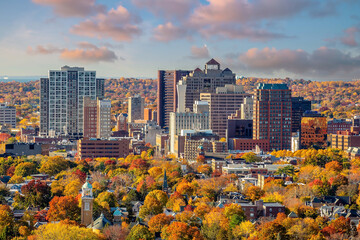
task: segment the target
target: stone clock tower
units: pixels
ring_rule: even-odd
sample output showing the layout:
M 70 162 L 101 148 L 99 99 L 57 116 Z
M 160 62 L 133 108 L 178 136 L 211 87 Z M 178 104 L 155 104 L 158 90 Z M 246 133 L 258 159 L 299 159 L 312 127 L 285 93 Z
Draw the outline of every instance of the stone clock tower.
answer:
M 82 187 L 81 208 L 81 224 L 88 226 L 93 223 L 93 199 L 92 186 L 89 182 L 89 179 L 87 178 L 85 183 Z

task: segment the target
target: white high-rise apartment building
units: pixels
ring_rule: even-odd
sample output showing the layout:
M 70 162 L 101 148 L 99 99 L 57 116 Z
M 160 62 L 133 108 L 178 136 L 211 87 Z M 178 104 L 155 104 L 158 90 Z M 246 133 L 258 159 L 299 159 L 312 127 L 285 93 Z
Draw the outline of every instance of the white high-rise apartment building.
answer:
M 104 79 L 96 79 L 96 71 L 85 71 L 84 68 L 64 66 L 59 70 L 50 70 L 47 78 L 41 78 L 40 109 L 40 134 L 48 136 L 57 136 L 59 135 L 77 138 L 83 136 L 84 127 L 83 126 L 83 101 L 84 97 L 89 97 L 92 99 L 103 98 L 104 94 Z

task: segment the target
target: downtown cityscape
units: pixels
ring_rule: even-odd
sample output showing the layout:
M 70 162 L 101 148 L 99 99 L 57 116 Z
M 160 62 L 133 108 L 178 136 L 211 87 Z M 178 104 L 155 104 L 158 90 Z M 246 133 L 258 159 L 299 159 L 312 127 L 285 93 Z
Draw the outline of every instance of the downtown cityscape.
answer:
M 116 1 L 84 0 L 19 0 L 0 3 L 0 100 L 0 240 L 54 240 L 79 239 L 102 240 L 218 240 L 222 239 L 257 240 L 305 240 L 360 239 L 360 14 L 360 2 L 349 0 L 143 0 Z

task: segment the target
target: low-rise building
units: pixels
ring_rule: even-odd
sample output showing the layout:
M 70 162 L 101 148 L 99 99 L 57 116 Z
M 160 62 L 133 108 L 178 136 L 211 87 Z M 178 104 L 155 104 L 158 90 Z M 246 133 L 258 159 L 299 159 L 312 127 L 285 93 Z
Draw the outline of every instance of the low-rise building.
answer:
M 349 148 L 356 147 L 360 147 L 360 135 L 353 132 L 347 131 L 338 131 L 337 134 L 331 134 L 331 148 L 337 148 L 342 150 L 346 150 Z
M 146 124 L 142 130 L 144 135 L 144 138 L 145 142 L 151 144 L 151 146 L 155 146 L 156 144 L 156 136 L 164 133 L 164 131 L 161 127 L 157 125 L 147 124 L 147 126 Z
M 272 202 L 265 203 L 261 200 L 260 200 L 253 203 L 240 203 L 241 207 L 242 208 L 247 219 L 251 221 L 251 220 L 255 220 L 260 217 L 265 217 L 276 218 L 279 213 L 285 213 L 285 206 L 284 206 L 279 203 L 270 203 Z
M 228 152 L 227 143 L 219 140 L 219 136 L 215 135 L 210 131 L 182 131 L 181 136 L 185 136 L 184 147 L 184 158 L 189 161 L 195 161 L 199 154 L 205 154 L 206 152 L 219 153 Z
M 352 124 L 351 120 L 343 119 L 333 119 L 329 121 L 328 120 L 327 127 L 327 134 L 335 134 L 339 131 L 350 131 Z
M 17 156 L 25 156 L 41 154 L 46 153 L 42 151 L 45 150 L 46 146 L 42 144 L 34 143 L 19 143 L 7 144 L 4 143 L 0 144 L 0 152 L 1 154 Z M 43 154 L 46 155 L 48 154 Z
M 100 157 L 117 158 L 126 157 L 130 151 L 130 144 L 129 146 L 130 140 L 127 138 L 110 138 L 109 140 L 105 140 L 92 138 L 93 139 L 86 139 L 78 140 L 77 148 L 78 154 L 79 159 L 92 158 L 102 158 Z
M 163 155 L 167 153 L 166 148 L 167 145 L 170 145 L 168 144 L 169 140 L 169 135 L 165 134 L 157 134 L 156 137 L 156 152 L 161 155 Z
M 231 138 L 233 139 L 229 139 L 229 147 L 231 150 L 235 150 L 244 151 L 252 150 L 256 149 L 257 145 L 262 151 L 270 151 L 270 143 L 268 139 L 257 139 L 237 138 Z

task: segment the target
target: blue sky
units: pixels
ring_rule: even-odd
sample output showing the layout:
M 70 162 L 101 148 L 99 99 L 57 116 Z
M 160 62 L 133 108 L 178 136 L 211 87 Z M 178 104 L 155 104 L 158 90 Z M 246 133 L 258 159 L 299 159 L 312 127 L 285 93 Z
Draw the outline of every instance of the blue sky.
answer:
M 228 67 L 241 76 L 266 77 L 284 77 L 323 80 L 345 80 L 360 78 L 360 1 L 354 0 L 182 0 L 128 0 L 124 1 L 102 0 L 17 0 L 15 1 L 0 1 L 0 76 L 38 76 L 47 74 L 48 69 L 59 69 L 62 65 L 80 66 L 97 71 L 99 76 L 108 77 L 150 77 L 155 78 L 159 69 L 193 69 L 204 66 L 205 62 L 211 58 L 215 58 L 221 63 L 223 68 Z

